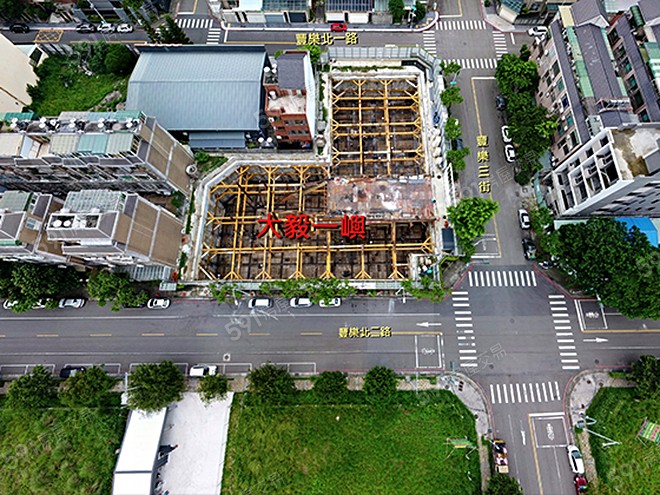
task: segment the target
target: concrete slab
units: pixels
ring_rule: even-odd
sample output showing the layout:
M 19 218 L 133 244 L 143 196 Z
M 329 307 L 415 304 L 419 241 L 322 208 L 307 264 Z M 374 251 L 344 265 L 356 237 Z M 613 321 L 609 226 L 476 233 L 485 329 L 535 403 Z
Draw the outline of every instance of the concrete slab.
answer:
M 166 426 L 161 439 L 163 445 L 179 446 L 169 454 L 169 462 L 160 469 L 160 478 L 162 482 L 161 493 L 168 491 L 173 495 L 216 495 L 220 493 L 231 405 L 233 394 L 231 391 L 225 401 L 217 401 L 205 407 L 197 393 L 185 393 L 183 400 L 170 408 L 166 421 Z

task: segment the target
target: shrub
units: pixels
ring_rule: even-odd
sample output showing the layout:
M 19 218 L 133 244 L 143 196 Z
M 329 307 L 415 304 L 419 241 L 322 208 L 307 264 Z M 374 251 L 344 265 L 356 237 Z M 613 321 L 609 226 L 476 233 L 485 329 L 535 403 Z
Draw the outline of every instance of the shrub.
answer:
M 323 371 L 314 383 L 313 391 L 319 402 L 326 403 L 340 403 L 345 399 L 348 391 L 347 384 L 347 378 L 344 373 L 337 371 Z
M 215 400 L 224 400 L 229 390 L 229 379 L 225 376 L 221 374 L 216 375 L 209 375 L 201 378 L 197 391 L 200 395 L 201 400 L 206 404 L 208 404 Z
M 293 377 L 288 373 L 286 369 L 278 367 L 268 362 L 260 368 L 257 368 L 251 371 L 248 376 L 250 397 L 261 403 L 270 404 L 286 404 L 291 400 L 295 393 L 295 385 Z
M 365 377 L 364 382 L 363 390 L 368 401 L 375 405 L 389 403 L 395 396 L 397 388 L 397 382 L 396 375 L 393 370 L 382 366 L 376 366 L 368 371 Z

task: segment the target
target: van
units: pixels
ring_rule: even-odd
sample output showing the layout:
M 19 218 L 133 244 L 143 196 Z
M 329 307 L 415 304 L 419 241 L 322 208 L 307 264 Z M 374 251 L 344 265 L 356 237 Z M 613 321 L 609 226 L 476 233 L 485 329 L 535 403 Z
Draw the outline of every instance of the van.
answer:
M 257 308 L 260 309 L 269 309 L 272 305 L 272 299 L 264 297 L 256 297 L 251 299 L 248 303 L 248 308 L 253 309 Z

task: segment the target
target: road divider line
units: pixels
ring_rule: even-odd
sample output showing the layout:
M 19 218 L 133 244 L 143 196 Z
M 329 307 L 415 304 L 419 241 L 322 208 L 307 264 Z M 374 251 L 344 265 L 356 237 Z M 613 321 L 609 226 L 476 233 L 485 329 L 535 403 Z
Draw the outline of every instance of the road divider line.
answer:
M 533 451 L 534 460 L 537 474 L 537 479 L 539 490 L 539 495 L 544 495 L 540 470 L 536 447 L 536 441 L 532 441 L 531 443 Z M 528 422 L 530 433 L 535 440 L 535 433 L 536 435 L 535 429 L 532 422 L 532 416 L 528 414 Z
M 59 336 L 59 334 L 37 334 L 37 337 L 44 338 L 60 337 Z
M 218 336 L 218 333 L 204 333 L 200 332 L 195 334 L 197 335 L 195 336 L 202 337 L 213 337 Z
M 89 334 L 90 337 L 110 337 L 113 335 L 110 333 L 92 333 L 94 334 Z
M 158 337 L 165 336 L 165 334 L 163 333 L 142 333 L 141 335 L 144 337 Z
M 248 336 L 269 336 L 272 334 L 268 332 L 260 332 L 258 333 L 248 333 Z
M 321 332 L 301 332 L 300 334 L 304 336 L 320 336 L 324 334 Z

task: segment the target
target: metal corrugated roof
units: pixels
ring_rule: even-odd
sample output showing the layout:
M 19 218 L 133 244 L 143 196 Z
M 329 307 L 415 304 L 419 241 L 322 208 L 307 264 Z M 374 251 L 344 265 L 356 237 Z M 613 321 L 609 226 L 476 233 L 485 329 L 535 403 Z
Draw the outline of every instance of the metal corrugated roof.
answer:
M 135 135 L 130 132 L 116 132 L 109 135 L 105 152 L 108 154 L 115 154 L 121 152 L 130 150 Z
M 57 155 L 64 154 L 68 154 L 76 152 L 78 148 L 79 135 L 75 133 L 63 133 L 59 134 L 55 134 L 51 137 L 50 146 L 50 152 Z
M 78 147 L 78 151 L 81 152 L 96 154 L 104 154 L 108 140 L 108 135 L 101 133 L 87 133 L 80 136 Z
M 266 59 L 265 47 L 220 46 L 214 47 L 201 45 L 180 47 L 151 47 L 143 50 L 129 81 L 127 103 L 127 108 L 141 111 L 146 114 L 155 116 L 160 124 L 169 130 L 259 130 L 259 114 L 263 105 L 261 84 L 262 72 Z

